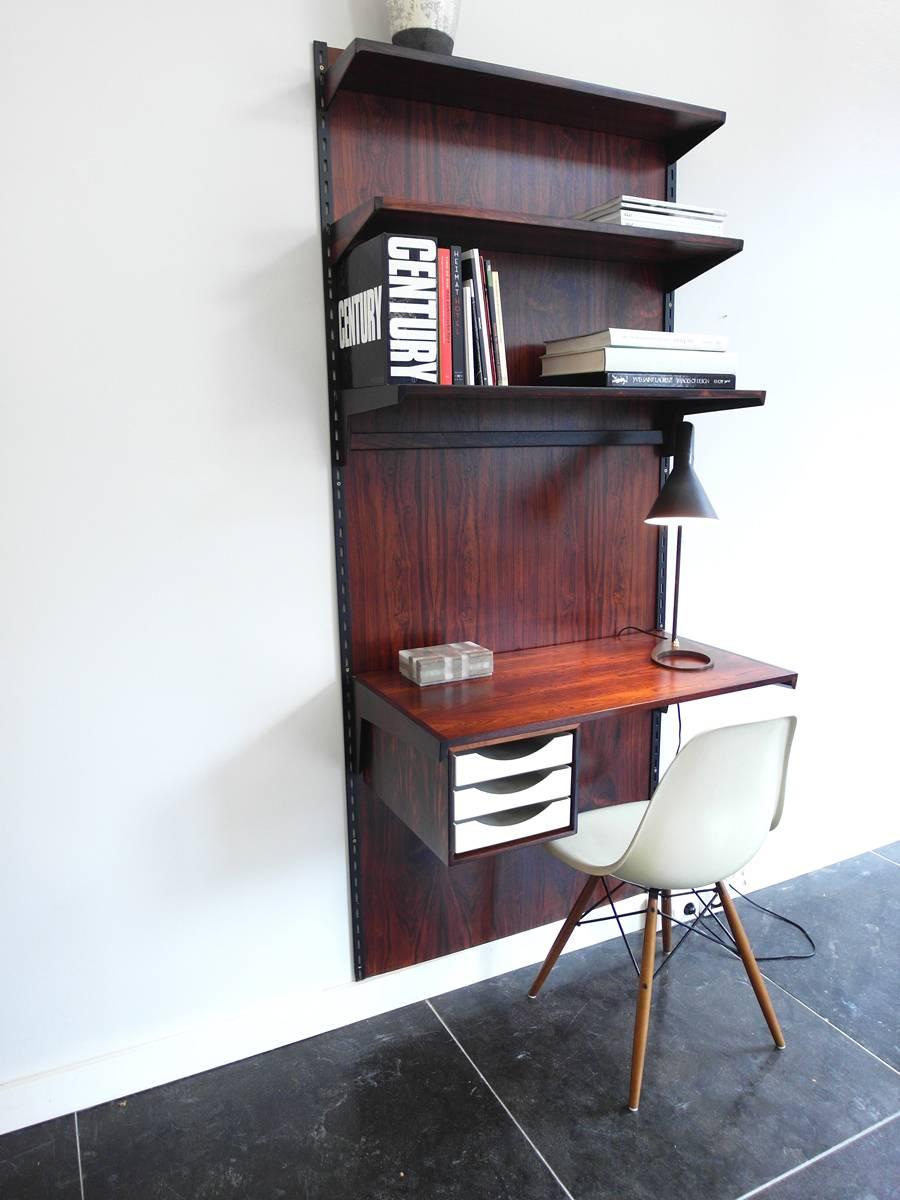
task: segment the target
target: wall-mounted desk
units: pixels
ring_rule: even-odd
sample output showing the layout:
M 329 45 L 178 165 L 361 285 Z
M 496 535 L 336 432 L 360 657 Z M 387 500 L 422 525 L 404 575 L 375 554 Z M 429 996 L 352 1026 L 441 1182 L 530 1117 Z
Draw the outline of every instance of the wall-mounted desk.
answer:
M 765 392 L 542 386 L 540 356 L 545 341 L 609 327 L 674 330 L 674 290 L 743 251 L 739 238 L 596 225 L 574 216 L 621 193 L 675 201 L 675 160 L 724 124 L 723 111 L 473 61 L 358 40 L 343 51 L 315 44 L 316 112 L 344 735 L 354 967 L 361 978 L 536 927 L 566 915 L 581 883 L 536 843 L 574 828 L 578 810 L 648 797 L 658 774 L 660 711 L 673 702 L 762 684 L 795 682 L 793 673 L 721 652 L 710 671 L 680 675 L 649 663 L 649 637 L 614 638 L 623 626 L 655 627 L 665 620 L 666 534 L 642 522 L 659 491 L 676 426 L 686 414 L 743 408 L 742 420 L 760 420 Z M 510 387 L 393 386 L 340 390 L 335 270 L 352 246 L 380 232 L 413 231 L 482 251 L 500 275 Z M 493 649 L 497 666 L 492 679 L 420 691 L 395 674 L 399 649 L 469 639 Z
M 649 661 L 650 637 L 633 634 L 497 654 L 492 677 L 422 688 L 407 681 L 395 670 L 368 672 L 355 679 L 358 767 L 376 794 L 445 864 L 454 865 L 474 857 L 544 841 L 577 827 L 580 733 L 585 724 L 627 713 L 652 712 L 676 703 L 772 684 L 796 686 L 796 673 L 716 648 L 699 646 L 714 659 L 711 669 L 695 672 L 669 671 Z M 593 794 L 592 803 L 604 802 L 603 795 Z

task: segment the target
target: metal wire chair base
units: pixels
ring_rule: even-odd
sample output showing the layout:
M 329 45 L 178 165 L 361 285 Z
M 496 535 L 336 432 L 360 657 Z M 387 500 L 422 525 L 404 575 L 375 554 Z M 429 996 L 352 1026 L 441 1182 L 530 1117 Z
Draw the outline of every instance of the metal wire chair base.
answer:
M 737 945 L 729 930 L 712 909 L 719 902 L 716 887 L 692 889 L 670 893 L 673 898 L 693 895 L 701 906 L 701 910 L 691 923 L 687 923 L 667 913 L 665 918 L 686 931 L 673 948 L 654 970 L 654 978 L 667 966 L 691 932 L 718 945 L 736 957 L 740 957 Z M 640 977 L 640 967 L 634 955 L 613 898 L 626 885 L 621 881 L 610 891 L 605 875 L 602 880 L 606 896 L 594 902 L 576 924 L 580 925 L 615 920 L 636 974 Z M 604 916 L 589 917 L 604 902 L 608 903 L 613 912 Z M 710 917 L 717 927 L 717 932 L 699 923 Z M 629 912 L 628 916 L 647 914 L 647 905 L 642 908 Z M 704 901 L 703 896 L 710 892 L 708 900 Z

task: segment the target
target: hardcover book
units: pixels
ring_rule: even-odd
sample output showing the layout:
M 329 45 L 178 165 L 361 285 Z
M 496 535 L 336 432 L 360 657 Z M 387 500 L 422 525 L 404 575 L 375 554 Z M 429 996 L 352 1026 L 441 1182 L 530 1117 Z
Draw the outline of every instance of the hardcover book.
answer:
M 337 317 L 341 387 L 349 388 L 411 383 L 439 383 L 438 298 L 438 246 L 435 238 L 382 234 L 350 250 L 342 264 L 337 279 Z
M 662 332 L 622 328 L 611 328 L 574 337 L 548 340 L 545 345 L 546 355 L 553 356 L 564 354 L 585 352 L 612 347 L 621 347 L 695 350 L 711 352 L 725 352 L 728 348 L 728 340 L 726 336 L 681 332 Z
M 642 372 L 611 372 L 601 373 L 598 386 L 606 386 L 616 388 L 670 388 L 724 390 L 734 390 L 736 385 L 736 376 L 732 374 L 706 373 L 690 372 L 686 373 Z
M 466 384 L 466 351 L 462 280 L 461 246 L 450 246 L 451 288 L 451 343 L 452 365 L 452 382 L 457 385 Z
M 541 356 L 542 376 L 613 371 L 653 373 L 698 373 L 733 374 L 736 370 L 737 355 L 730 351 L 718 353 L 681 349 L 661 349 L 637 347 L 610 347 L 586 352 Z

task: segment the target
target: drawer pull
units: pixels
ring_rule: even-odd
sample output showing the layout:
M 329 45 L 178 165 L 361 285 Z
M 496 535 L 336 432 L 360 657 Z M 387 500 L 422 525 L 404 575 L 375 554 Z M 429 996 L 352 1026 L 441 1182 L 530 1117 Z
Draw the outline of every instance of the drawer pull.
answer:
M 505 810 L 485 815 L 475 819 L 482 824 L 492 826 L 506 826 L 519 824 L 536 816 L 548 807 L 551 801 L 534 804 L 510 810 Z
M 571 732 L 544 737 L 530 738 L 498 744 L 480 749 L 453 754 L 453 787 L 459 788 L 536 771 L 570 765 L 573 760 L 574 736 Z
M 455 856 L 463 856 L 474 851 L 526 840 L 547 834 L 568 832 L 573 829 L 572 798 L 568 797 L 490 814 L 479 818 L 457 823 L 453 826 L 454 852 Z
M 492 794 L 503 795 L 522 791 L 539 783 L 552 774 L 552 767 L 544 770 L 534 771 L 494 780 L 482 782 L 479 786 L 480 791 Z
M 478 753 L 488 759 L 502 761 L 521 758 L 536 752 L 550 743 L 553 739 L 552 735 L 548 735 L 516 740 L 515 742 L 500 743 L 482 748 Z
M 535 805 L 557 800 L 572 795 L 573 773 L 571 766 L 532 772 L 470 786 L 453 792 L 452 801 L 453 820 L 457 822 L 479 818 L 505 810 L 521 810 Z

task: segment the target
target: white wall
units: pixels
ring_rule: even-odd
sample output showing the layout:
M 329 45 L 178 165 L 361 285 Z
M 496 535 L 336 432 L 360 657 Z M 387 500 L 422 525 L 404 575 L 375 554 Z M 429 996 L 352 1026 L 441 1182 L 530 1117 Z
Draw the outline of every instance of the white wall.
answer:
M 2 671 L 0 730 L 0 1131 L 214 1065 L 539 957 L 548 938 L 540 931 L 360 985 L 351 983 L 311 79 L 311 40 L 385 35 L 379 0 L 223 4 L 218 0 L 6 0 L 0 11 L 0 207 Z M 891 601 L 886 516 L 895 491 L 889 364 L 897 314 L 896 208 L 897 14 L 890 2 L 716 3 L 469 3 L 460 22 L 458 53 L 725 107 L 728 125 L 680 167 L 680 195 L 725 206 L 747 252 L 678 294 L 678 328 L 727 329 L 743 359 L 741 382 L 770 387 L 764 412 L 698 418 L 697 465 L 723 521 L 686 542 L 683 632 L 800 669 L 801 690 L 725 698 L 685 710 L 686 728 L 796 708 L 801 717 L 787 821 L 751 879 L 781 878 L 900 835 L 892 780 Z

